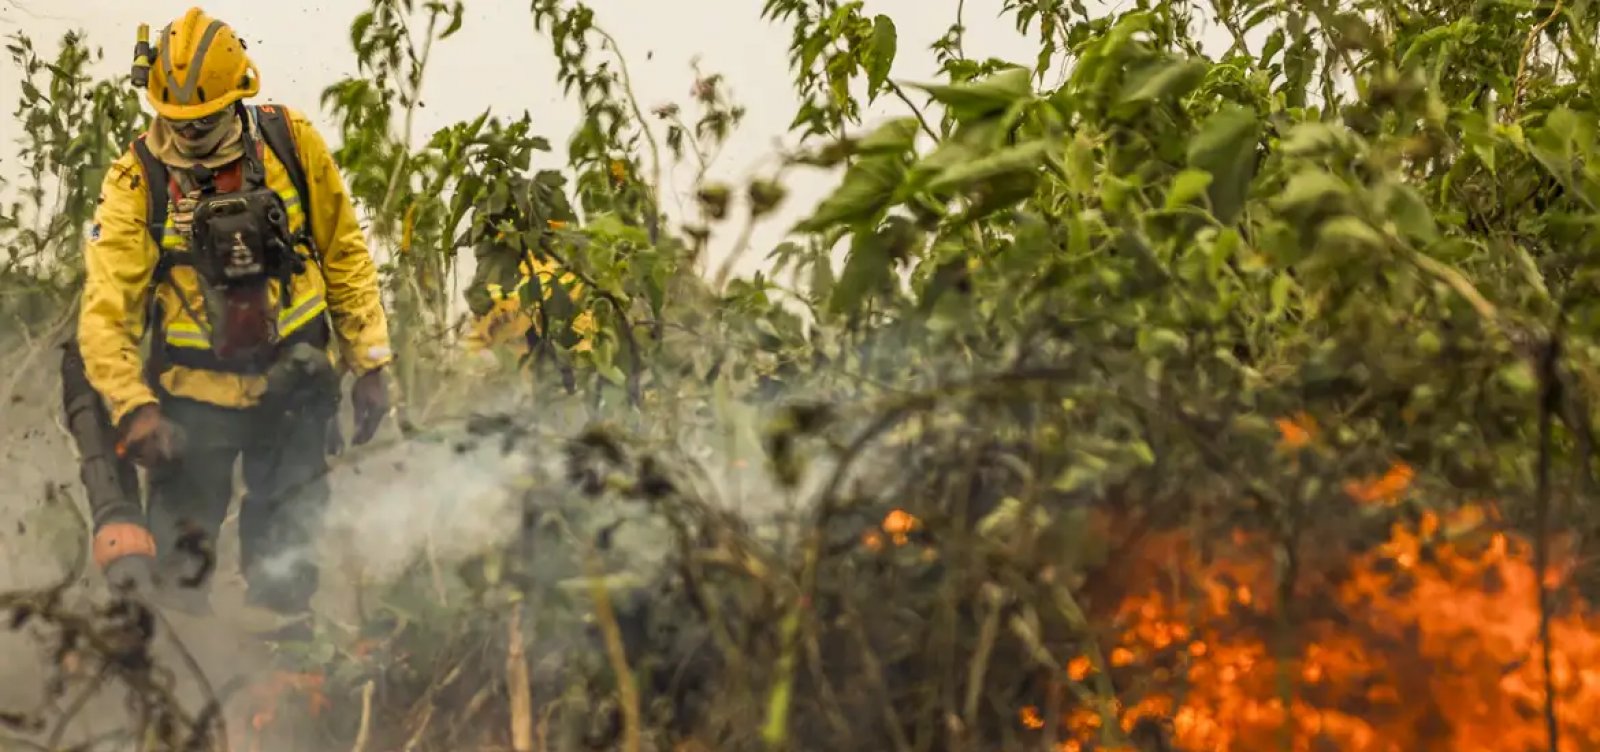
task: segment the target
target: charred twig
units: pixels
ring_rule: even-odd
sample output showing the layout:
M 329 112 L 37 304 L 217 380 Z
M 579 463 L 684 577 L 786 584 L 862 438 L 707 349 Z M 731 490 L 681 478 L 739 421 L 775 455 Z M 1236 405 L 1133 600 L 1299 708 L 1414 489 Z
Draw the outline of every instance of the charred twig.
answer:
M 178 637 L 169 620 L 158 612 L 151 610 L 168 634 L 170 642 L 206 696 L 208 708 L 220 708 L 221 700 L 194 655 Z M 224 752 L 229 748 L 229 736 L 224 715 L 216 711 L 215 716 L 221 747 Z M 204 729 L 198 727 L 194 729 L 195 738 L 204 738 Z M 206 714 L 202 713 L 201 718 Z
M 540 717 L 536 730 L 536 752 L 548 752 L 548 738 L 550 723 L 554 713 L 560 705 L 559 701 L 546 704 Z
M 889 689 L 883 678 L 882 666 L 858 617 L 852 613 L 845 616 L 848 628 L 856 642 L 865 666 L 867 677 L 879 695 L 881 712 L 897 752 L 908 752 L 912 749 L 889 693 Z
M 1551 495 L 1550 483 L 1553 419 L 1560 405 L 1559 359 L 1562 342 L 1561 337 L 1565 316 L 1557 319 L 1556 330 L 1545 345 L 1539 361 L 1539 395 L 1536 509 L 1537 529 L 1534 554 L 1538 593 L 1539 633 L 1543 677 L 1544 703 L 1543 709 L 1549 751 L 1556 752 L 1559 748 L 1559 727 L 1553 673 L 1551 626 L 1552 601 L 1549 586 L 1545 581 L 1549 563 L 1549 551 Z
M 58 749 L 69 725 L 87 703 L 88 699 L 98 692 L 106 679 L 109 669 L 107 665 L 102 665 L 95 675 L 83 689 L 75 697 L 56 722 L 55 726 L 46 743 L 46 748 L 52 750 Z
M 1101 732 L 1106 743 L 1121 742 L 1121 727 L 1116 711 L 1116 692 L 1110 681 L 1109 665 L 1098 642 L 1089 631 L 1087 616 L 1068 588 L 1059 584 L 1049 589 L 1054 595 L 1058 610 L 1074 628 L 1085 634 L 1085 654 L 1088 658 L 1094 671 L 1095 700 L 1094 705 L 1101 716 L 1102 724 Z
M 998 634 L 1003 609 L 997 598 L 982 598 L 987 602 L 988 608 L 981 626 L 976 650 L 972 654 L 969 666 L 967 690 L 964 708 L 965 726 L 969 734 L 977 728 L 978 720 L 979 702 L 982 696 L 989 662 Z M 986 594 L 993 591 L 998 596 L 998 587 L 986 586 L 981 589 Z
M 836 692 L 823 664 L 820 646 L 816 640 L 806 640 L 808 663 L 814 680 L 817 684 L 822 699 L 823 713 L 825 719 L 842 741 L 848 740 L 850 733 L 849 726 Z
M 854 463 L 872 441 L 895 425 L 908 414 L 933 404 L 933 399 L 925 394 L 905 400 L 885 411 L 844 449 L 839 463 L 821 494 L 805 548 L 799 593 L 780 627 L 782 649 L 775 678 L 768 697 L 767 720 L 762 735 L 769 748 L 779 748 L 786 743 L 793 677 L 799 646 L 800 625 L 815 596 L 821 559 L 826 537 L 826 526 L 835 514 L 840 490 Z
M 462 730 L 473 727 L 473 721 L 493 694 L 491 687 L 486 686 L 473 695 L 462 712 L 456 718 L 447 734 L 447 746 L 453 748 Z

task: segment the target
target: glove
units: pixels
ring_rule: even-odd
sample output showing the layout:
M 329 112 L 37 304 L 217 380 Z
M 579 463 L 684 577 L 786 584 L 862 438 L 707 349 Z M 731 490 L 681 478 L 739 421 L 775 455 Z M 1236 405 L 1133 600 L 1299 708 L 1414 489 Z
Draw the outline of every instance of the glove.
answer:
M 138 408 L 124 419 L 118 451 L 119 456 L 130 458 L 137 463 L 148 468 L 173 459 L 177 453 L 178 438 L 176 429 L 171 423 L 165 420 L 158 405 L 153 402 Z
M 357 446 L 365 444 L 372 439 L 390 409 L 388 390 L 383 370 L 379 368 L 368 372 L 357 378 L 351 390 L 351 395 L 355 428 L 352 444 Z

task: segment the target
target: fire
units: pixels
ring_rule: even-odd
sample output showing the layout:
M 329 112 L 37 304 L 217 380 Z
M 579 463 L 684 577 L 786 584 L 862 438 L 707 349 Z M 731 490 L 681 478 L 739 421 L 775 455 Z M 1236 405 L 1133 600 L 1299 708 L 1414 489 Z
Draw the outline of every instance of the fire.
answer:
M 252 686 L 250 692 L 252 705 L 255 709 L 251 716 L 248 732 L 249 738 L 248 749 L 252 752 L 259 752 L 264 732 L 277 721 L 279 709 L 283 707 L 286 694 L 293 692 L 303 696 L 310 717 L 315 718 L 332 706 L 324 691 L 325 677 L 319 673 L 272 672 L 268 677 Z
M 895 509 L 888 514 L 882 524 L 883 531 L 888 534 L 897 546 L 905 545 L 909 539 L 909 534 L 919 526 L 920 522 L 916 517 L 901 509 Z
M 1282 448 L 1290 450 L 1297 449 L 1309 445 L 1316 436 L 1318 429 L 1314 419 L 1303 413 L 1292 417 L 1280 418 L 1276 420 L 1276 425 L 1280 431 Z
M 899 508 L 889 511 L 877 529 L 868 529 L 862 533 L 861 542 L 864 548 L 877 553 L 886 547 L 886 539 L 897 547 L 907 545 L 910 541 L 910 534 L 921 526 L 921 521 L 909 512 Z
M 1478 503 L 1391 524 L 1386 541 L 1327 566 L 1305 566 L 1284 606 L 1274 543 L 1242 532 L 1201 554 L 1183 531 L 1150 536 L 1121 556 L 1152 571 L 1136 575 L 1107 613 L 1111 627 L 1099 641 L 1117 696 L 1108 699 L 1124 733 L 1146 719 L 1166 722 L 1175 748 L 1193 752 L 1253 752 L 1257 750 L 1372 752 L 1548 750 L 1536 573 L 1530 541 L 1498 527 L 1493 507 Z M 1600 749 L 1600 612 L 1564 591 L 1551 618 L 1552 673 L 1563 752 Z M 1057 738 L 1056 752 L 1108 752 L 1099 709 L 1078 705 L 1063 708 L 1061 729 L 1045 729 L 1039 709 L 1027 708 L 1020 725 Z M 1354 505 L 1390 505 L 1412 491 L 1413 468 L 1398 461 L 1383 475 L 1349 483 L 1344 489 Z M 1076 656 L 1064 666 L 1064 677 L 1093 694 L 1100 685 L 1089 657 Z M 1281 421 L 1285 448 L 1315 440 L 1305 421 Z M 1570 569 L 1570 563 L 1544 574 L 1547 587 L 1561 588 Z M 1149 563 L 1185 562 L 1156 573 Z

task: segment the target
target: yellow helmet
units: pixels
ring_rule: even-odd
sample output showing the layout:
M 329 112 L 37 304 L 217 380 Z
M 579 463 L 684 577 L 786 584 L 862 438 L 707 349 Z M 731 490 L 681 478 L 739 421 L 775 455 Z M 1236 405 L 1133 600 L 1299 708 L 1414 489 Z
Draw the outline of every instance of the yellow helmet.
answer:
M 164 28 L 158 41 L 157 58 L 150 71 L 147 98 L 159 115 L 170 120 L 193 120 L 217 113 L 239 100 L 258 94 L 260 86 L 260 72 L 246 54 L 243 43 L 229 26 L 195 7 Z

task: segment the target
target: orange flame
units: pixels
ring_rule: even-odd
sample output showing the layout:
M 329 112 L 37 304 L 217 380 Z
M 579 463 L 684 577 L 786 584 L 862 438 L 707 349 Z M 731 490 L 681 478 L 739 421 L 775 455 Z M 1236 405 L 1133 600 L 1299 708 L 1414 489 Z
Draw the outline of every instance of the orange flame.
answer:
M 1493 505 L 1478 503 L 1393 524 L 1384 543 L 1325 566 L 1304 565 L 1286 603 L 1274 543 L 1239 530 L 1225 544 L 1208 546 L 1204 560 L 1185 531 L 1153 534 L 1125 553 L 1130 569 L 1161 567 L 1160 562 L 1187 562 L 1156 577 L 1139 570 L 1110 613 L 1112 637 L 1101 642 L 1118 695 L 1110 699 L 1124 733 L 1144 719 L 1166 719 L 1176 747 L 1191 752 L 1253 752 L 1260 750 L 1375 752 L 1518 750 L 1546 749 L 1538 594 L 1541 576 L 1532 564 L 1531 543 L 1496 526 Z M 1563 752 L 1600 749 L 1600 612 L 1572 593 L 1550 620 L 1552 676 Z M 1398 460 L 1381 476 L 1352 481 L 1343 488 L 1357 505 L 1391 505 L 1411 491 L 1416 472 Z M 1058 752 L 1102 751 L 1099 710 L 1077 704 L 1064 709 Z M 1277 422 L 1286 449 L 1304 446 L 1315 439 L 1315 424 L 1299 416 Z M 1079 655 L 1065 664 L 1066 677 L 1079 683 L 1094 673 L 1090 658 Z M 1568 556 L 1541 577 L 1548 588 L 1562 588 L 1573 566 Z M 1038 708 L 1029 707 L 1021 719 L 1024 729 L 1042 729 Z
M 277 720 L 278 712 L 283 705 L 284 695 L 292 691 L 304 695 L 308 712 L 313 719 L 332 706 L 324 691 L 325 677 L 319 673 L 274 672 L 264 680 L 251 688 L 251 694 L 255 710 L 250 721 L 251 738 L 249 748 L 253 752 L 259 752 L 262 733 Z
M 909 512 L 898 508 L 890 511 L 880 525 L 882 533 L 875 529 L 869 529 L 862 534 L 862 545 L 869 550 L 875 552 L 882 550 L 885 546 L 885 534 L 894 546 L 906 546 L 910 541 L 910 533 L 921 526 L 921 521 Z M 929 553 L 925 551 L 925 556 Z

